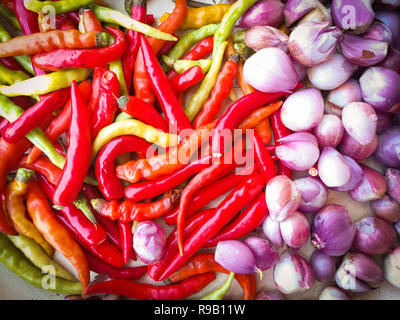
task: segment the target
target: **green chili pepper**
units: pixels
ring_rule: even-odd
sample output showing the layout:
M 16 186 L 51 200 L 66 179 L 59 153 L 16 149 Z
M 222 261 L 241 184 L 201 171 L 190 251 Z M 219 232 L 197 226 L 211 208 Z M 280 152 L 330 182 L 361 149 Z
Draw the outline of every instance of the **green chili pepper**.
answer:
M 29 76 L 25 73 L 21 71 L 16 70 L 12 70 L 0 64 L 0 83 L 9 85 L 29 79 Z
M 12 12 L 2 4 L 0 4 L 0 15 L 17 30 L 21 31 L 21 28 L 17 18 L 13 12 Z
M 48 275 L 44 274 L 29 261 L 12 243 L 6 236 L 0 233 L 0 262 L 1 262 L 12 271 L 32 285 L 39 288 L 44 289 L 44 285 L 48 285 L 46 279 Z M 54 276 L 54 287 L 50 286 L 45 290 L 66 294 L 81 294 L 82 290 L 81 282 L 65 280 Z
M 129 17 L 129 16 L 124 14 L 119 11 L 98 5 L 92 4 L 90 7 L 101 22 L 110 23 L 114 23 L 124 28 L 136 31 L 151 37 L 168 41 L 177 41 L 177 38 L 167 33 L 162 32 L 152 27 L 138 21 Z
M 25 96 L 40 95 L 46 94 L 57 90 L 65 88 L 70 87 L 73 81 L 79 82 L 84 80 L 88 77 L 90 73 L 88 69 L 68 69 L 66 70 L 58 71 L 47 74 L 34 77 L 10 86 L 0 86 L 0 93 L 10 97 L 25 95 Z
M 26 137 L 29 140 L 47 156 L 53 164 L 62 169 L 65 163 L 65 157 L 58 153 L 54 146 L 43 131 L 43 130 L 38 127 L 36 127 L 27 134 Z M 23 114 L 24 110 L 9 99 L 5 96 L 0 94 L 0 116 L 6 119 L 10 122 L 14 122 L 17 118 Z M 92 185 L 97 185 L 97 181 L 91 177 L 87 176 L 85 182 Z
M 235 43 L 244 42 L 245 40 L 245 36 L 247 32 L 247 30 L 240 30 L 242 31 L 238 31 L 234 33 L 233 33 L 232 37 L 232 41 Z
M 176 61 L 176 60 L 181 59 L 188 50 L 194 45 L 198 42 L 208 37 L 214 35 L 217 30 L 219 26 L 218 24 L 209 24 L 186 34 L 180 38 L 176 44 L 170 51 L 167 57 Z
M 32 65 L 30 57 L 27 55 L 22 55 L 20 56 L 15 56 L 14 59 L 28 72 L 33 75 L 35 75 Z M 13 38 L 11 36 L 5 28 L 3 24 L 0 21 L 0 42 L 4 42 L 9 40 Z M 1 4 L 0 6 L 0 15 L 1 13 Z
M 120 83 L 120 90 L 121 96 L 128 95 L 129 95 L 126 83 L 122 64 L 121 60 L 116 60 L 118 61 L 114 61 L 109 64 L 109 70 L 114 72 L 116 75 Z
M 193 121 L 194 119 L 201 110 L 202 107 L 208 98 L 213 88 L 221 66 L 227 44 L 226 40 L 219 46 L 218 51 L 214 58 L 210 69 L 203 80 L 197 92 L 193 95 L 185 109 L 185 111 L 190 121 Z
M 219 27 L 214 36 L 213 56 L 215 57 L 218 51 L 218 49 L 227 39 L 230 35 L 238 19 L 253 5 L 258 1 L 256 0 L 240 0 L 235 2 L 224 16 Z
M 204 73 L 206 73 L 209 71 L 212 64 L 213 60 L 207 59 L 201 59 L 199 60 L 178 60 L 174 63 L 173 67 L 178 73 L 182 73 L 191 68 L 197 65 L 201 67 Z
M 32 263 L 34 265 L 42 271 L 44 267 L 51 266 L 54 268 L 56 276 L 70 281 L 77 281 L 74 277 L 60 265 L 48 256 L 41 246 L 32 239 L 21 234 L 17 236 L 7 236 L 12 243 L 13 243 L 15 247 L 22 251 L 22 252 Z
M 28 0 L 24 1 L 25 8 L 31 11 L 38 13 L 43 10 L 44 7 L 53 7 L 56 14 L 60 14 L 69 12 L 74 11 L 93 2 L 93 0 L 68 0 L 50 1 Z
M 217 289 L 213 292 L 201 298 L 200 300 L 223 300 L 224 297 L 231 287 L 235 274 L 236 273 L 231 272 L 229 275 L 228 279 L 226 281 L 221 287 Z

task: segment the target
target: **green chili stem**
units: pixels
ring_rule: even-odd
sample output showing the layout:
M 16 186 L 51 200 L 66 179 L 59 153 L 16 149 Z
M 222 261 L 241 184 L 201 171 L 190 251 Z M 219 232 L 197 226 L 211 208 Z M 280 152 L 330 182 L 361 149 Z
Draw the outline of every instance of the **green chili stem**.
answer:
M 224 297 L 231 287 L 235 274 L 236 273 L 231 272 L 229 275 L 228 279 L 226 281 L 221 287 L 217 289 L 213 292 L 201 298 L 200 300 L 223 300 Z

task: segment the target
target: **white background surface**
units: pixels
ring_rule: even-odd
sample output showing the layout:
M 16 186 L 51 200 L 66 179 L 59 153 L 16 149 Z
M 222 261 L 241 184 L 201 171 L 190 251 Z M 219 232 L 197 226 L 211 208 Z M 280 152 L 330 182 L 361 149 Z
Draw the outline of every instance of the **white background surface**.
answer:
M 30 300 L 47 299 L 63 299 L 63 295 L 48 292 L 34 287 L 17 276 L 0 263 L 0 299 L 26 299 Z M 372 215 L 369 204 L 362 204 L 354 202 L 346 193 L 331 192 L 329 198 L 328 203 L 334 203 L 344 205 L 350 213 L 354 222 L 368 215 Z M 395 288 L 386 282 L 384 282 L 379 289 L 373 291 L 368 294 L 355 297 L 353 299 L 400 299 L 400 289 Z M 154 14 L 155 18 L 159 18 L 164 12 L 173 10 L 174 4 L 171 0 L 148 0 L 148 12 Z M 315 286 L 311 289 L 303 293 L 286 296 L 286 299 L 317 299 L 322 289 L 328 285 L 316 282 Z M 258 280 L 258 291 L 267 290 L 277 291 L 272 279 L 272 270 L 269 270 L 264 273 L 264 280 Z M 224 274 L 217 274 L 217 280 L 212 283 L 199 293 L 191 297 L 193 300 L 210 292 L 219 286 L 228 276 Z M 242 292 L 240 286 L 234 281 L 231 289 L 227 294 L 226 299 L 240 299 Z M 313 250 L 309 242 L 297 252 L 308 260 Z M 115 8 L 125 12 L 122 0 L 108 0 L 107 2 Z M 66 260 L 60 255 L 56 253 L 56 257 L 61 262 L 75 275 L 74 271 Z M 146 276 L 139 280 L 141 282 L 153 282 Z M 378 169 L 381 169 L 371 162 L 367 163 Z M 208 3 L 213 1 L 204 1 Z M 225 1 L 216 1 L 220 3 Z M 92 274 L 93 278 L 96 274 Z M 132 264 L 137 265 L 138 263 Z

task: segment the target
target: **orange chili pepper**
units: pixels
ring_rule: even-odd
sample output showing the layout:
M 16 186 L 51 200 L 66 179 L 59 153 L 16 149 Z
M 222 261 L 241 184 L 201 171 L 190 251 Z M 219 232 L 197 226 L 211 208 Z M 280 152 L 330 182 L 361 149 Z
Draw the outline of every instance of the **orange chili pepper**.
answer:
M 264 144 L 270 144 L 272 138 L 272 134 L 270 121 L 269 118 L 266 118 L 258 123 L 255 127 L 255 130 L 256 132 L 259 136 Z
M 255 111 L 248 117 L 240 123 L 239 128 L 242 129 L 254 128 L 255 127 L 263 120 L 267 118 L 278 110 L 280 109 L 283 104 L 282 100 L 277 102 L 258 109 Z
M 59 223 L 56 217 L 53 213 L 48 201 L 45 195 L 39 186 L 36 181 L 31 181 L 28 188 L 27 195 L 27 209 L 35 225 L 43 235 L 47 241 L 69 261 L 77 271 L 83 289 L 82 294 L 84 294 L 90 282 L 90 269 L 85 255 L 81 248 L 66 229 Z

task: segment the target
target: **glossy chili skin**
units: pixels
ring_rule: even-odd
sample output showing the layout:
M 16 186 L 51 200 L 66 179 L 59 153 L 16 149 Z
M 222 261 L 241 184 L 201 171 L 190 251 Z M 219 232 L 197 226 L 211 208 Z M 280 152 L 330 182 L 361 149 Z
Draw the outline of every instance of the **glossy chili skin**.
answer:
M 35 171 L 35 172 L 44 176 L 48 182 L 54 185 L 57 185 L 61 178 L 62 174 L 62 170 L 54 165 L 46 156 L 42 156 L 33 162 L 29 164 L 26 163 L 26 159 L 25 157 L 18 163 L 18 167 L 23 168 L 29 169 Z
M 256 134 L 253 137 L 253 142 L 252 140 L 254 150 L 255 152 L 255 157 L 258 169 L 263 175 L 265 180 L 265 184 L 267 184 L 271 179 L 277 175 L 277 172 L 274 161 L 273 161 L 271 156 L 267 149 L 265 147 L 260 137 Z
M 120 279 L 133 280 L 141 278 L 145 274 L 147 270 L 147 266 L 117 268 L 110 265 L 98 258 L 93 255 L 86 250 L 85 249 L 85 253 L 91 270 L 99 274 L 107 274 L 111 278 L 116 279 Z
M 164 132 L 168 132 L 169 128 L 168 123 L 163 117 L 157 110 L 154 106 L 136 97 L 132 96 L 123 96 L 118 99 L 118 104 L 120 109 L 134 118 L 163 131 Z
M 151 47 L 145 37 L 140 35 L 141 50 L 145 67 L 153 89 L 156 95 L 165 116 L 173 130 L 176 130 L 178 133 L 185 129 L 189 129 L 192 127 L 190 122 L 176 96 L 169 81 L 163 71 L 156 57 L 153 52 Z
M 119 60 L 125 51 L 127 45 L 123 32 L 117 29 L 110 27 L 106 27 L 105 30 L 115 37 L 114 43 L 107 47 L 96 49 L 59 49 L 48 52 L 35 55 L 32 60 L 33 64 L 36 66 L 46 70 L 53 71 L 69 68 L 93 68 L 105 65 L 113 61 Z
M 245 179 L 247 175 L 252 173 L 254 169 L 250 166 L 233 173 L 232 173 L 220 179 L 209 185 L 204 187 L 199 190 L 194 194 L 190 205 L 187 210 L 187 217 L 191 216 L 208 204 L 212 201 L 223 195 L 235 187 Z M 164 216 L 164 220 L 168 225 L 172 225 L 177 223 L 177 219 L 179 211 L 179 208 L 177 208 L 170 213 Z
M 36 104 L 27 110 L 15 121 L 2 130 L 2 136 L 7 142 L 11 143 L 15 143 L 24 138 L 26 134 L 39 125 L 48 114 L 55 111 L 61 107 L 68 101 L 70 89 L 66 88 L 66 89 L 59 90 L 41 97 L 41 101 Z
M 211 156 L 207 156 L 200 159 L 191 162 L 182 169 L 177 172 L 155 180 L 136 183 L 130 185 L 125 188 L 124 193 L 126 198 L 132 201 L 140 201 L 151 198 L 155 197 L 176 187 L 188 179 L 192 176 L 208 166 L 211 162 Z
M 4 202 L 5 198 L 5 192 L 2 192 L 1 194 L 0 205 L 0 232 L 1 232 L 7 235 L 18 235 L 18 233 L 15 229 L 10 222 L 5 210 Z
M 66 205 L 75 200 L 82 186 L 89 167 L 90 161 L 91 146 L 89 121 L 85 102 L 74 80 L 71 87 L 71 110 L 72 108 L 71 122 L 69 132 L 69 144 L 67 152 L 66 161 L 63 170 L 62 177 L 56 188 L 54 196 L 54 203 L 58 205 Z
M 91 116 L 91 123 L 92 127 L 91 134 L 92 138 L 96 137 L 100 131 L 100 130 L 114 122 L 115 115 L 118 108 L 117 98 L 120 92 L 120 83 L 115 73 L 111 71 L 105 71 L 102 76 L 100 82 L 100 88 L 98 104 Z
M 205 243 L 221 230 L 237 213 L 256 198 L 261 191 L 263 184 L 263 178 L 259 173 L 254 173 L 245 180 L 232 191 L 215 210 L 215 215 L 204 224 L 193 232 L 184 242 L 183 255 L 178 252 L 170 261 L 158 280 L 163 280 L 179 269 L 181 267 L 196 253 L 203 247 Z
M 200 66 L 197 65 L 190 68 L 177 76 L 172 80 L 171 84 L 173 89 L 176 94 L 180 94 L 187 90 L 191 87 L 200 82 L 204 78 L 205 74 Z
M 133 136 L 123 136 L 114 139 L 105 146 L 96 158 L 95 171 L 99 185 L 99 189 L 107 200 L 118 199 L 122 198 L 124 194 L 124 189 L 122 184 L 116 176 L 115 171 L 115 160 L 120 155 L 129 152 L 141 152 L 145 154 L 150 145 L 148 142 L 140 138 Z
M 132 254 L 134 254 L 133 246 L 133 242 L 132 223 L 130 222 L 123 222 L 119 219 L 118 224 L 118 225 L 121 237 L 122 249 L 125 264 L 128 263 L 129 259 Z
M 203 288 L 216 279 L 215 273 L 205 273 L 186 279 L 178 284 L 159 286 L 135 282 L 127 280 L 113 280 L 95 284 L 88 288 L 86 292 L 87 294 L 102 293 L 111 293 L 135 299 L 146 300 L 182 300 L 202 290 Z
M 227 274 L 230 272 L 225 269 L 217 263 L 214 259 L 214 255 L 209 253 L 202 253 L 196 255 L 192 258 L 179 270 L 175 273 L 170 276 L 169 279 L 174 282 L 178 282 L 183 280 L 194 275 L 212 271 L 213 272 L 222 272 Z M 242 288 L 243 293 L 241 300 L 254 300 L 257 292 L 257 284 L 254 275 L 247 275 L 235 274 L 235 278 L 238 282 Z
M 265 193 L 261 193 L 248 207 L 231 222 L 226 226 L 216 235 L 203 246 L 207 248 L 216 246 L 220 241 L 229 240 L 236 240 L 248 234 L 257 228 L 261 225 L 268 215 L 268 210 L 265 199 Z
M 81 210 L 77 208 L 74 204 L 70 204 L 65 206 L 57 209 L 64 215 L 71 227 L 75 229 L 77 233 L 79 233 L 84 240 L 88 246 L 96 245 L 106 241 L 107 235 L 103 228 L 99 225 L 96 225 L 87 218 Z M 53 199 L 55 187 L 48 182 L 42 175 L 38 175 L 38 181 L 43 191 L 45 192 L 49 199 Z

